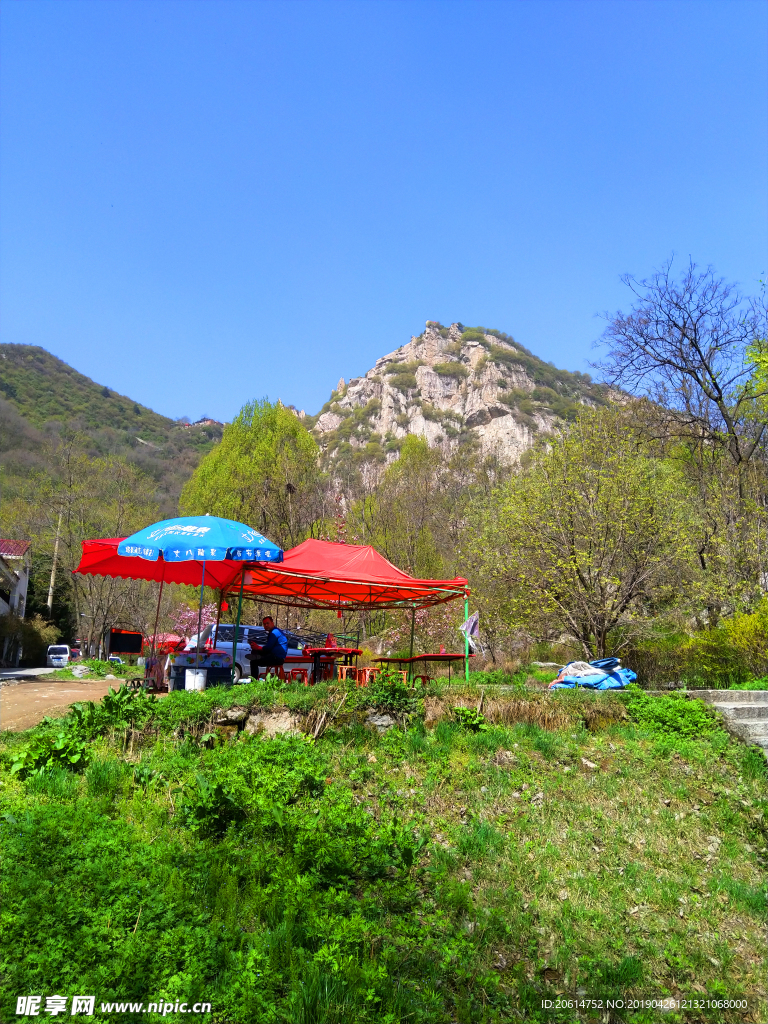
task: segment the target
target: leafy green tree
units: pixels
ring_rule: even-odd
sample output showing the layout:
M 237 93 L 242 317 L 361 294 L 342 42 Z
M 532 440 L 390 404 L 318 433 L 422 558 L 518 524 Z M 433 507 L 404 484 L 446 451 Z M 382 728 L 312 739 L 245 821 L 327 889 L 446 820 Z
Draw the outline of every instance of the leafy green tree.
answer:
M 205 456 L 183 489 L 179 506 L 180 514 L 188 515 L 208 513 L 246 523 L 285 548 L 296 545 L 310 534 L 314 522 L 323 516 L 326 485 L 318 467 L 319 448 L 294 412 L 280 405 L 264 401 L 247 402 L 234 421 L 225 428 L 221 443 Z
M 409 434 L 403 442 L 399 459 L 390 466 L 370 495 L 358 504 L 353 512 L 354 532 L 365 543 L 372 544 L 401 569 L 424 578 L 439 577 L 443 563 L 437 540 L 445 528 L 445 489 L 443 479 L 444 459 L 440 450 L 429 446 L 425 438 Z
M 642 616 L 674 600 L 691 571 L 694 523 L 684 479 L 675 464 L 647 456 L 619 410 L 584 413 L 572 427 L 559 429 L 532 457 L 527 469 L 474 508 L 469 523 L 476 560 L 493 580 L 506 584 L 510 611 L 515 621 L 541 636 L 557 631 L 578 642 L 587 656 L 604 656 L 615 630 Z
M 48 646 L 56 643 L 61 634 L 55 625 L 43 619 L 39 614 L 26 618 L 21 618 L 12 612 L 0 616 L 0 655 L 4 646 L 7 664 L 16 665 L 16 655 L 20 653 L 26 663 L 34 665 L 43 662 Z

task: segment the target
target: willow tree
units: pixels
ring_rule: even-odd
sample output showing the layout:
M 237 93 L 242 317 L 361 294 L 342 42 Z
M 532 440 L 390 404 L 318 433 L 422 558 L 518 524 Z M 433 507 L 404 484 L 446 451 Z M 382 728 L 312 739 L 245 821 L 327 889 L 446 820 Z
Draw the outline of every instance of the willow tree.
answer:
M 533 454 L 527 468 L 474 510 L 469 526 L 473 533 L 472 543 L 484 573 L 506 589 L 509 612 L 515 622 L 542 636 L 555 631 L 576 641 L 588 657 L 604 656 L 617 629 L 676 600 L 692 571 L 692 538 L 696 528 L 682 475 L 673 463 L 646 455 L 634 432 L 628 428 L 621 410 L 586 412 L 575 424 L 561 429 Z
M 324 511 L 325 488 L 318 466 L 319 449 L 315 441 L 292 410 L 265 400 L 246 403 L 232 423 L 226 426 L 220 443 L 205 456 L 183 489 L 179 504 L 180 514 L 189 515 L 208 513 L 246 523 L 283 547 L 291 547 L 307 537 L 314 522 L 320 520 Z

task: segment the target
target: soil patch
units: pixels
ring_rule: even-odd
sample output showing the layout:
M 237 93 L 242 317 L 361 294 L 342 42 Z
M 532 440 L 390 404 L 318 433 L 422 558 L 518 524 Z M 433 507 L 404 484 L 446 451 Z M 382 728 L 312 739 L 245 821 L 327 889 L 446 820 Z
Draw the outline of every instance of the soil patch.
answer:
M 118 689 L 120 680 L 74 680 L 26 681 L 4 686 L 0 690 L 0 729 L 14 731 L 27 730 L 38 724 L 44 717 L 60 717 L 66 714 L 70 704 L 80 701 L 99 700 L 109 692 L 110 687 Z

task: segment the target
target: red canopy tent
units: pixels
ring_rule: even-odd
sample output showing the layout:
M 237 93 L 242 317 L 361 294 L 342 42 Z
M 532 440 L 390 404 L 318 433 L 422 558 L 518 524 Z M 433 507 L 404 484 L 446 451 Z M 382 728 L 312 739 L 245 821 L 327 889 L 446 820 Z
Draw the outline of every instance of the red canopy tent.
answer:
M 272 603 L 297 607 L 348 611 L 357 609 L 424 608 L 468 596 L 468 580 L 459 577 L 449 580 L 431 580 L 417 579 L 400 570 L 370 546 L 345 544 L 310 539 L 285 552 L 282 563 L 249 565 L 243 569 L 242 592 L 245 598 L 262 598 Z M 239 572 L 224 589 L 231 593 L 238 593 L 241 581 Z
M 82 574 L 144 580 L 200 586 L 202 578 L 202 561 L 167 562 L 161 557 L 154 562 L 142 558 L 117 555 L 117 547 L 124 538 L 89 539 L 82 542 L 82 558 L 74 572 Z M 241 561 L 224 560 L 206 562 L 205 584 L 216 590 L 221 590 L 240 574 L 243 565 Z
M 427 607 L 469 595 L 467 580 L 460 577 L 449 580 L 419 580 L 399 569 L 370 546 L 335 543 L 311 539 L 286 552 L 282 563 L 245 563 L 229 560 L 206 563 L 206 585 L 223 592 L 239 592 L 242 574 L 243 597 L 268 599 L 271 603 L 300 607 L 350 610 L 370 608 Z M 83 540 L 83 554 L 75 573 L 201 586 L 202 563 L 194 561 L 178 562 L 153 561 L 118 555 L 117 548 L 122 538 Z
M 230 561 L 209 562 L 206 566 L 205 584 L 220 591 L 222 597 L 228 593 L 285 606 L 334 610 L 338 612 L 357 610 L 409 609 L 413 611 L 464 597 L 466 619 L 468 615 L 469 582 L 460 576 L 450 580 L 417 579 L 397 568 L 371 546 L 344 544 L 310 539 L 285 552 L 282 563 L 246 563 Z M 87 574 L 201 586 L 201 563 L 152 561 L 117 555 L 117 546 L 122 538 L 83 541 L 83 556 L 75 572 Z M 239 628 L 240 610 L 238 606 L 237 624 Z M 465 660 L 469 652 L 465 644 Z

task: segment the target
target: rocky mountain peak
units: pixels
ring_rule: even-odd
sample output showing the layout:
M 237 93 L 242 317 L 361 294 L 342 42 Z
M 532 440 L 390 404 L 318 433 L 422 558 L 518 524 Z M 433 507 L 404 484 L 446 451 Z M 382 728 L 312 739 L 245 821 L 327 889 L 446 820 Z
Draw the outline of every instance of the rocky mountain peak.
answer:
M 559 370 L 537 358 L 503 332 L 482 328 L 467 328 L 458 322 L 446 327 L 435 321 L 427 321 L 424 332 L 393 352 L 380 358 L 365 375 L 345 383 L 344 378 L 314 421 L 314 433 L 328 456 L 345 454 L 377 461 L 395 458 L 403 439 L 409 434 L 424 436 L 430 444 L 453 448 L 473 435 L 484 450 L 495 452 L 506 461 L 512 462 L 533 444 L 538 434 L 549 431 L 558 419 L 572 418 L 580 405 L 606 402 L 601 388 L 593 383 L 588 375 Z

